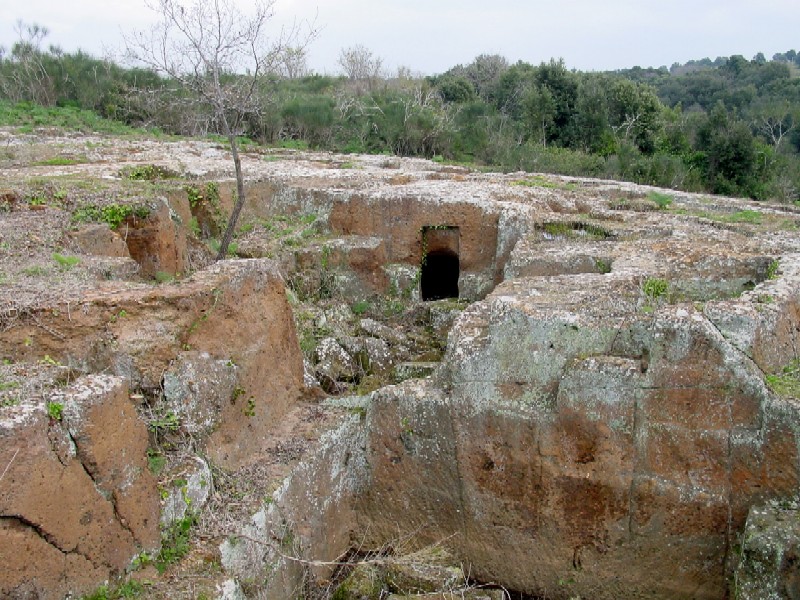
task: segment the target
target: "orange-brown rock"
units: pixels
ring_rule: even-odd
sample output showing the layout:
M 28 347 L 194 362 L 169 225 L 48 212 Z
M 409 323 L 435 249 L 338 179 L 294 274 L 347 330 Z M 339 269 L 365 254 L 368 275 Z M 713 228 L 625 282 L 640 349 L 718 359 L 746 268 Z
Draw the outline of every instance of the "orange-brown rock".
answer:
M 379 546 L 408 532 L 420 545 L 454 538 L 453 547 L 479 580 L 500 582 L 512 589 L 551 597 L 632 598 L 723 598 L 727 592 L 733 554 L 750 507 L 771 498 L 793 497 L 800 484 L 800 409 L 772 393 L 764 383 L 762 371 L 692 303 L 643 311 L 638 282 L 624 277 L 588 274 L 565 278 L 543 278 L 505 282 L 483 302 L 468 308 L 454 326 L 443 366 L 434 380 L 391 388 L 375 393 L 367 415 L 369 481 L 355 503 L 367 544 Z M 797 294 L 766 283 L 779 305 L 784 302 L 797 311 Z M 709 307 L 717 319 L 724 308 L 734 314 L 730 300 Z M 758 327 L 745 345 L 742 331 L 736 341 L 751 349 Z M 749 295 L 737 302 L 742 308 L 751 304 Z M 786 315 L 794 332 L 800 324 Z
M 119 377 L 96 375 L 82 378 L 65 390 L 52 395 L 49 402 L 61 408 L 62 421 L 49 416 L 46 407 L 29 398 L 13 415 L 0 422 L 0 462 L 3 466 L 0 491 L 0 595 L 9 598 L 59 599 L 71 594 L 87 593 L 109 578 L 123 573 L 138 552 L 156 549 L 160 543 L 159 520 L 160 504 L 155 482 L 147 467 L 146 449 L 149 441 L 146 427 L 138 418 L 125 381 Z
M 113 231 L 106 224 L 92 224 L 83 227 L 71 234 L 72 238 L 82 253 L 101 256 L 116 257 L 126 257 L 130 258 L 130 253 L 125 242 L 119 234 Z
M 186 268 L 187 245 L 185 228 L 174 220 L 168 203 L 159 199 L 155 209 L 144 219 L 132 216 L 120 225 L 119 232 L 128 248 L 130 255 L 140 265 L 142 276 L 153 277 L 160 273 L 165 273 L 171 276 L 184 272 Z
M 54 306 L 44 307 L 0 333 L 0 345 L 20 361 L 35 361 L 45 355 L 85 372 L 110 372 L 127 377 L 135 388 L 160 391 L 163 373 L 173 361 L 186 352 L 205 353 L 203 360 L 222 361 L 234 372 L 236 393 L 219 401 L 214 407 L 213 432 L 206 441 L 206 448 L 215 462 L 229 466 L 245 463 L 260 445 L 262 433 L 278 422 L 303 390 L 303 364 L 283 281 L 269 260 L 247 260 L 220 263 L 182 282 L 162 285 L 136 285 L 109 282 L 93 291 Z

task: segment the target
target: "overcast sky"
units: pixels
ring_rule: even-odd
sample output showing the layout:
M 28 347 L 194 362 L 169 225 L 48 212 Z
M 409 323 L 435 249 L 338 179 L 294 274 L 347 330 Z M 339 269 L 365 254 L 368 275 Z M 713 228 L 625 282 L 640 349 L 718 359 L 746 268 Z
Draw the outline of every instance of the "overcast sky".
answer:
M 321 33 L 310 49 L 309 66 L 319 73 L 338 74 L 337 58 L 342 48 L 360 44 L 367 47 L 392 70 L 401 65 L 423 74 L 438 74 L 457 64 L 468 64 L 477 54 L 501 54 L 511 62 L 522 60 L 534 64 L 562 56 L 568 67 L 583 70 L 609 70 L 634 66 L 660 66 L 695 59 L 740 54 L 751 59 L 759 50 L 769 59 L 774 53 L 794 49 L 800 51 L 800 0 L 603 0 L 564 0 L 560 2 L 529 0 L 276 0 L 274 24 L 315 18 Z M 0 45 L 9 48 L 16 39 L 14 25 L 17 20 L 44 25 L 51 31 L 47 41 L 69 51 L 82 49 L 99 57 L 122 46 L 122 32 L 145 28 L 154 17 L 141 0 L 0 0 Z M 246 7 L 248 0 L 236 0 Z

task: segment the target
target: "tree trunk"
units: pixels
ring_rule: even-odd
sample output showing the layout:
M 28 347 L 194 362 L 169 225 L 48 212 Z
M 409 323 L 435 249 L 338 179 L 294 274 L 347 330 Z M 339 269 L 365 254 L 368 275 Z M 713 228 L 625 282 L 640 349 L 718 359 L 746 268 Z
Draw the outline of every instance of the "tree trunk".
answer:
M 244 183 L 237 143 L 235 135 L 229 132 L 228 137 L 234 162 L 237 186 L 236 200 L 224 234 L 220 244 L 219 251 L 215 260 L 221 260 L 226 257 L 228 248 L 232 240 L 239 216 L 245 202 L 245 196 Z

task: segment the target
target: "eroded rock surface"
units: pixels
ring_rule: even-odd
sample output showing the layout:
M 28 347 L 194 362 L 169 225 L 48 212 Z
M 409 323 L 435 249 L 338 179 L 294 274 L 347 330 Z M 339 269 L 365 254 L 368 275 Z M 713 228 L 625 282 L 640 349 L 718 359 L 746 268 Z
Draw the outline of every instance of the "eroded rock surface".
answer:
M 800 475 L 800 416 L 795 389 L 774 384 L 797 358 L 800 333 L 800 248 L 797 213 L 790 207 L 675 193 L 670 208 L 659 210 L 641 186 L 588 180 L 477 173 L 418 160 L 297 153 L 244 154 L 249 191 L 238 241 L 241 255 L 275 257 L 221 262 L 177 282 L 157 285 L 152 280 L 207 264 L 206 237 L 214 234 L 232 204 L 231 163 L 222 150 L 202 142 L 121 141 L 119 147 L 93 139 L 114 161 L 67 166 L 56 174 L 115 178 L 123 167 L 149 162 L 191 176 L 193 182 L 146 201 L 150 217 L 113 233 L 101 227 L 70 233 L 55 226 L 69 216 L 61 205 L 28 210 L 18 193 L 0 224 L 0 286 L 14 291 L 0 313 L 0 352 L 14 362 L 15 386 L 28 365 L 54 364 L 67 373 L 112 373 L 128 380 L 153 438 L 168 437 L 191 464 L 197 451 L 209 458 L 209 470 L 170 465 L 168 523 L 206 501 L 226 519 L 205 542 L 224 567 L 211 577 L 224 597 L 294 598 L 300 589 L 332 591 L 336 567 L 354 551 L 408 552 L 443 544 L 471 577 L 523 593 L 554 598 L 722 598 L 750 572 L 737 556 L 742 534 L 756 526 L 756 508 L 796 497 Z M 6 576 L 15 595 L 86 588 L 123 569 L 135 549 L 159 541 L 142 533 L 149 501 L 133 502 L 129 474 L 105 456 L 107 441 L 65 398 L 62 422 L 44 416 L 44 404 L 7 402 L 2 412 L 35 467 L 102 501 L 78 541 L 40 515 L 56 508 L 34 478 L 24 503 L 6 484 L 22 482 L 11 442 L 0 446 L 2 533 L 0 552 L 15 564 Z M 794 586 L 790 567 L 763 551 L 761 563 L 781 572 L 779 579 L 749 578 L 751 598 Z M 223 475 L 257 480 L 246 494 L 229 482 L 201 499 L 202 480 Z M 355 393 L 311 407 L 298 402 L 320 383 L 332 395 Z M 65 242 L 81 254 L 71 268 L 52 255 Z M 132 275 L 120 239 L 139 266 L 135 281 L 118 281 Z M 14 167 L 11 176 L 44 176 L 34 167 Z M 102 421 L 116 401 L 90 405 Z M 34 579 L 15 547 L 41 567 Z M 760 555 L 755 537 L 743 554 Z M 67 146 L 86 144 L 91 140 L 58 139 Z M 100 546 L 114 548 L 109 556 L 94 556 Z M 186 240 L 192 223 L 201 239 Z M 379 594 L 409 592 L 391 585 Z M 35 262 L 19 266 L 42 245 Z
M 157 286 L 107 284 L 87 293 L 41 309 L 30 318 L 21 319 L 0 334 L 2 347 L 21 361 L 46 356 L 84 372 L 109 371 L 128 378 L 132 385 L 145 390 L 160 390 L 164 371 L 169 398 L 161 410 L 185 419 L 189 432 L 207 435 L 207 450 L 217 463 L 233 466 L 244 463 L 260 444 L 259 436 L 278 421 L 303 391 L 302 362 L 282 279 L 270 262 L 262 259 L 221 263 L 182 282 Z
M 71 593 L 80 595 L 91 591 L 99 582 L 124 572 L 137 553 L 157 549 L 160 543 L 159 518 L 160 507 L 155 481 L 147 467 L 146 451 L 148 438 L 145 426 L 138 418 L 125 381 L 119 377 L 95 375 L 83 378 L 50 398 L 50 405 L 60 407 L 49 414 L 43 406 L 35 407 L 22 418 L 0 422 L 0 462 L 4 468 L 0 486 L 0 561 L 3 565 L 0 581 L 0 596 L 12 598 L 60 599 Z
M 762 506 L 753 506 L 750 511 L 742 538 L 741 547 L 741 560 L 735 574 L 735 596 L 744 600 L 765 600 L 792 599 L 800 597 L 800 522 L 798 518 L 798 504 L 792 501 L 774 501 Z

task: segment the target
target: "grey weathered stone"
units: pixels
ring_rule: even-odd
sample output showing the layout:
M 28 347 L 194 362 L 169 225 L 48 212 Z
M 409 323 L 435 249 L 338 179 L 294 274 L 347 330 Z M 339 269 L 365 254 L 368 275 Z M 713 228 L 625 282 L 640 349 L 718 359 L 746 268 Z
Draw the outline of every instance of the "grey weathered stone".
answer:
M 234 396 L 237 384 L 236 364 L 230 360 L 215 359 L 207 352 L 186 351 L 179 354 L 164 374 L 163 383 L 165 410 L 170 411 L 178 417 L 183 428 L 191 434 L 202 435 L 210 433 L 219 422 L 222 404 Z
M 740 600 L 795 600 L 800 598 L 800 506 L 797 501 L 774 501 L 765 505 L 752 507 L 749 512 L 746 525 L 741 538 L 741 554 L 734 581 L 734 596 Z
M 204 459 L 194 456 L 181 462 L 165 474 L 170 483 L 167 491 L 167 495 L 162 504 L 161 523 L 162 527 L 168 527 L 186 517 L 188 513 L 197 514 L 203 509 L 213 491 L 213 476 L 210 468 Z

